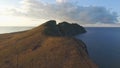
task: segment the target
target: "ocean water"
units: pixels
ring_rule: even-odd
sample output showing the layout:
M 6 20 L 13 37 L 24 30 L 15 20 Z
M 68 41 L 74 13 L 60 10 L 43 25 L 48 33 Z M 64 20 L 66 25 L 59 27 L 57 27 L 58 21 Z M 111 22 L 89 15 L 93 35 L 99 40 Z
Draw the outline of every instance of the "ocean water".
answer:
M 105 28 L 101 27 L 103 28 L 99 27 L 88 27 L 86 28 L 87 32 L 87 33 L 81 35 L 75 36 L 79 39 L 84 40 L 82 41 L 86 44 L 89 54 L 89 56 L 93 61 L 94 62 L 100 67 L 98 68 L 120 68 L 120 28 L 116 27 L 103 27 Z M 32 28 L 34 27 L 0 27 L 0 34 L 14 32 L 22 31 L 27 30 Z
M 34 28 L 32 27 L 0 27 L 0 34 L 8 33 L 15 32 L 28 30 Z
M 87 46 L 87 47 L 89 54 L 90 58 L 101 68 L 120 68 L 120 28 L 118 27 L 88 27 L 90 28 L 86 28 L 87 32 L 86 34 L 81 35 L 77 36 L 78 39 L 82 39 Z

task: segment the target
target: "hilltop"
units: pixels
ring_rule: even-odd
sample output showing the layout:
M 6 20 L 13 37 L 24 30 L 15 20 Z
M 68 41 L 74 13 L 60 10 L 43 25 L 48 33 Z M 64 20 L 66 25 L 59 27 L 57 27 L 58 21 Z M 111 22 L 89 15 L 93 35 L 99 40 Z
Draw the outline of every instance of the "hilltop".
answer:
M 56 24 L 56 21 L 52 20 L 51 20 L 35 28 L 26 31 L 13 33 L 3 34 L 0 35 L 0 68 L 97 68 L 97 65 L 92 62 L 89 58 L 87 53 L 87 49 L 85 43 L 80 40 L 74 38 L 73 36 L 87 32 L 86 31 L 83 27 L 76 24 L 70 24 L 66 22 L 63 22 L 59 24 Z

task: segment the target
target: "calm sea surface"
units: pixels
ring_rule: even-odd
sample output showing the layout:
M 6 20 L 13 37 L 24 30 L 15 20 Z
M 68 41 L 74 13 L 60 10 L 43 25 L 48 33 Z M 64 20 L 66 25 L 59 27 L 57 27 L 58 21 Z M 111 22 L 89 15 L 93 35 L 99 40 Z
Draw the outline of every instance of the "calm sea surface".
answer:
M 0 34 L 7 33 L 15 32 L 27 30 L 33 28 L 31 27 L 0 27 Z
M 104 27 L 100 28 L 102 27 L 95 28 L 97 27 L 88 27 L 86 28 L 87 32 L 88 33 L 81 35 L 77 36 L 78 39 L 82 39 L 87 46 L 90 58 L 97 64 L 98 64 L 100 68 L 120 68 L 120 28 L 110 27 L 102 28 Z M 13 32 L 27 30 L 33 28 L 31 27 L 0 27 L 0 34 L 4 33 L 8 33 Z
M 120 68 L 120 28 L 116 27 L 111 27 L 113 28 L 109 27 L 103 27 L 105 28 L 101 27 L 103 28 L 99 27 L 98 28 L 94 27 L 88 27 L 90 28 L 86 28 L 87 32 L 86 34 L 81 35 L 77 36 L 77 38 L 82 39 L 85 43 L 87 46 L 90 58 L 96 63 L 98 64 L 100 68 Z

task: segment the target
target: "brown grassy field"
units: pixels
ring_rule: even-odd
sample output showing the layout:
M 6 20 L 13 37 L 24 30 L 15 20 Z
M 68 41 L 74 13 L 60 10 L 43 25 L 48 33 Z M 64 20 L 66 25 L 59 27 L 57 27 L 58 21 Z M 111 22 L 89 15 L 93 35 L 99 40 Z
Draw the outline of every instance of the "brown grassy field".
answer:
M 47 35 L 43 32 L 46 31 L 47 25 L 46 27 L 44 23 L 43 25 L 37 27 L 33 29 L 26 31 L 14 33 L 2 34 L 0 36 L 0 68 L 97 68 L 97 65 L 92 62 L 89 58 L 87 53 L 85 44 L 80 40 L 74 39 L 76 38 L 61 36 L 61 34 L 57 33 L 57 29 L 56 31 L 54 31 L 56 35 L 55 36 Z

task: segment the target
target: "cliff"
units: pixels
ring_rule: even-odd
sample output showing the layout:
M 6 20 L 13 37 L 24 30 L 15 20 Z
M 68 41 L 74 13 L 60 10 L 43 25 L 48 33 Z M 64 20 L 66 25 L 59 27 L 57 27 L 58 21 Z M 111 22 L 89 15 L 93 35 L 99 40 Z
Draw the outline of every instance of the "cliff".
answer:
M 82 28 L 82 30 L 80 31 L 75 28 L 77 28 L 81 29 L 79 26 L 75 27 L 78 24 L 74 24 L 74 26 L 72 26 L 72 24 L 65 23 L 65 25 L 63 26 L 64 23 L 63 23 L 56 25 L 56 22 L 52 20 L 51 20 L 37 27 L 30 30 L 25 31 L 21 32 L 5 34 L 1 34 L 0 37 L 0 68 L 97 68 L 96 64 L 95 64 L 90 60 L 88 56 L 86 47 L 84 43 L 80 40 L 73 38 L 72 36 L 76 35 L 79 33 L 83 34 L 82 33 L 86 32 L 85 29 Z M 65 26 L 69 26 L 69 28 L 68 30 L 64 29 L 66 30 L 63 29 L 68 27 Z M 68 31 L 72 31 L 74 33 L 72 33 Z M 69 25 L 66 25 L 67 24 Z M 73 29 L 75 30 L 72 30 Z M 72 34 L 69 34 L 70 33 Z

